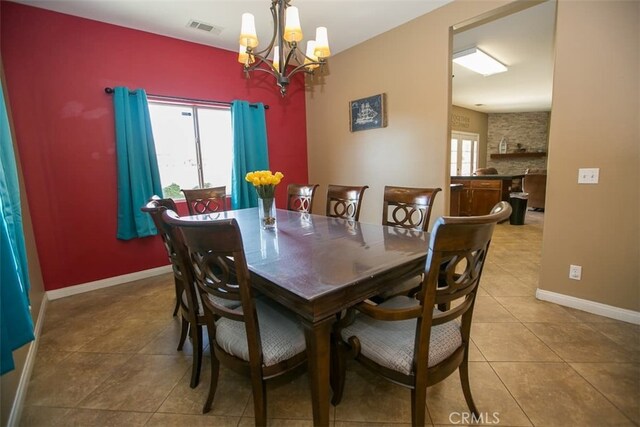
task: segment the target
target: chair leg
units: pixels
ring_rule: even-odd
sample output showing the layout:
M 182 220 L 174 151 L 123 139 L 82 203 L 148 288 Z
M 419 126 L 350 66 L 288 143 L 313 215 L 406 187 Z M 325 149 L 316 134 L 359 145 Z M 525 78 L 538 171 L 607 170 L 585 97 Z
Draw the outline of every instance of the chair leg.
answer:
M 466 356 L 459 368 L 459 371 L 462 389 L 465 399 L 470 411 L 479 419 L 480 414 L 473 400 L 473 399 L 470 387 L 468 371 L 468 365 Z
M 210 381 L 209 392 L 203 408 L 203 414 L 207 413 L 210 411 L 214 397 L 216 392 L 219 375 L 219 369 L 220 365 L 218 361 L 212 351 L 211 360 L 211 376 Z
M 412 426 L 417 427 L 425 425 L 426 397 L 426 387 L 419 387 L 411 389 L 411 398 Z
M 332 405 L 337 406 L 342 400 L 345 383 L 346 369 L 346 354 L 347 350 L 345 345 L 339 337 L 335 337 L 332 333 L 331 359 L 330 378 L 330 382 L 333 393 L 332 399 L 331 401 Z
M 185 343 L 189 328 L 189 323 L 187 319 L 183 316 L 181 318 L 181 334 L 179 342 L 177 349 L 177 351 L 182 351 L 184 343 Z
M 258 427 L 267 425 L 267 413 L 266 390 L 266 382 L 262 378 L 261 372 L 252 372 L 251 377 L 253 393 L 255 420 L 255 425 Z
M 193 358 L 192 373 L 190 387 L 192 388 L 196 388 L 198 384 L 201 370 L 202 356 L 203 351 L 202 326 L 198 324 L 195 328 L 191 326 L 191 334 L 193 345 Z
M 173 313 L 173 317 L 175 317 L 178 313 L 180 306 L 181 293 L 180 289 L 181 287 L 177 281 L 174 276 L 175 285 L 176 301 L 176 302 Z
M 176 301 L 173 313 L 173 317 L 177 317 L 176 316 L 178 312 L 180 307 L 180 302 L 178 298 L 176 298 Z

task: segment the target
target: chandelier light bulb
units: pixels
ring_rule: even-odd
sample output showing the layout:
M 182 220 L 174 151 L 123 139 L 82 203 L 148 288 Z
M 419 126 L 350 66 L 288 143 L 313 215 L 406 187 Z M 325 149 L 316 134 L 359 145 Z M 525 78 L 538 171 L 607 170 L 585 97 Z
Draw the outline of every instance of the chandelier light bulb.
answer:
M 316 41 L 314 40 L 309 40 L 307 43 L 306 51 L 304 63 L 307 69 L 311 70 L 317 68 L 319 65 L 316 64 L 306 65 L 312 62 L 317 62 L 318 58 L 316 57 L 315 52 Z
M 258 46 L 258 40 L 256 32 L 255 21 L 254 15 L 250 13 L 243 13 L 242 17 L 241 32 L 239 39 L 239 43 L 243 46 L 254 48 Z
M 273 61 L 272 59 L 273 67 L 279 72 L 280 72 L 280 68 L 279 57 L 280 57 L 279 52 L 279 46 L 274 46 L 273 51 Z
M 316 44 L 314 54 L 319 58 L 325 58 L 330 56 L 330 52 L 328 39 L 327 28 L 325 27 L 318 27 L 316 30 Z
M 293 6 L 291 6 L 286 9 L 285 16 L 285 27 L 283 37 L 285 41 L 290 42 L 298 42 L 303 39 L 303 35 L 299 17 L 298 8 Z

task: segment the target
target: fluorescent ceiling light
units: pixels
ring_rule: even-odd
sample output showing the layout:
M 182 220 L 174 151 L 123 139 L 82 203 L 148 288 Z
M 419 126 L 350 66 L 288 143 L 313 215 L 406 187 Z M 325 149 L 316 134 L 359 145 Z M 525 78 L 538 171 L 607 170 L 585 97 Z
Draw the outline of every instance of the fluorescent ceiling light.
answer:
M 507 71 L 507 67 L 492 57 L 476 47 L 453 54 L 453 62 L 480 74 L 487 76 Z

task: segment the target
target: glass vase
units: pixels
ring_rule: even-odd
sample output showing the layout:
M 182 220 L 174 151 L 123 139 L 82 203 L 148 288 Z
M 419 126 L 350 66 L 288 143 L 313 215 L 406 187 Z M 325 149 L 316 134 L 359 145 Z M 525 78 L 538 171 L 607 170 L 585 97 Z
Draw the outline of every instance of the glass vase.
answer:
M 269 198 L 262 198 L 258 197 L 258 205 L 259 217 L 260 223 L 263 229 L 267 230 L 276 228 L 276 213 L 275 200 L 273 197 Z

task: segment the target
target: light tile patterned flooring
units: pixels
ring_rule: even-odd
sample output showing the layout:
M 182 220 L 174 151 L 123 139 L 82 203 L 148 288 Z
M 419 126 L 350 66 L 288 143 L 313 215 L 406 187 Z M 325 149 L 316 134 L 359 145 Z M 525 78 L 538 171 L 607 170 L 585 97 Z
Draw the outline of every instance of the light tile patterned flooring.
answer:
M 640 421 L 640 327 L 536 300 L 543 214 L 528 212 L 526 226 L 497 225 L 474 314 L 470 374 L 473 395 L 486 424 L 509 426 L 579 426 L 638 425 Z M 180 322 L 171 316 L 175 296 L 170 274 L 50 302 L 20 426 L 250 426 L 254 424 L 250 381 L 223 368 L 212 413 L 200 415 L 209 382 L 209 359 L 205 357 L 200 386 L 189 389 L 191 349 L 187 342 L 184 352 L 176 352 Z M 406 425 L 410 420 L 409 390 L 385 381 L 352 362 L 349 366 L 344 398 L 340 406 L 331 409 L 331 419 L 335 426 Z M 311 426 L 312 415 L 307 376 L 302 372 L 271 381 L 268 388 L 268 418 L 272 426 Z M 465 424 L 466 408 L 457 373 L 427 391 L 427 422 L 437 425 Z

